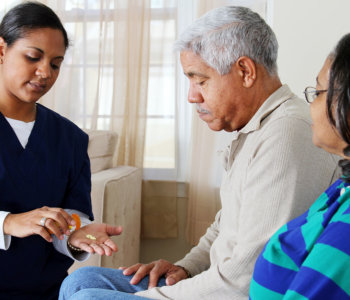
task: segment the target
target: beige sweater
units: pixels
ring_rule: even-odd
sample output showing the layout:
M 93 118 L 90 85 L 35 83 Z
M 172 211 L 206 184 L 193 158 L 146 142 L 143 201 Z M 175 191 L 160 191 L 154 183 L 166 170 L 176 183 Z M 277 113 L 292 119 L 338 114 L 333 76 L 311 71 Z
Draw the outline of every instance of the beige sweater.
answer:
M 238 132 L 232 132 L 232 143 L 223 153 L 225 172 L 220 191 L 222 204 L 222 208 L 218 213 L 214 222 L 191 252 L 175 264 L 182 265 L 195 277 L 181 281 L 173 286 L 157 288 L 137 293 L 137 295 L 155 299 L 248 299 L 249 286 L 255 262 L 270 236 L 281 226 L 289 220 L 303 213 L 313 202 L 339 175 L 338 168 L 336 173 L 337 158 L 313 146 L 308 104 L 291 93 L 288 86 L 284 85 L 268 98 L 246 126 Z

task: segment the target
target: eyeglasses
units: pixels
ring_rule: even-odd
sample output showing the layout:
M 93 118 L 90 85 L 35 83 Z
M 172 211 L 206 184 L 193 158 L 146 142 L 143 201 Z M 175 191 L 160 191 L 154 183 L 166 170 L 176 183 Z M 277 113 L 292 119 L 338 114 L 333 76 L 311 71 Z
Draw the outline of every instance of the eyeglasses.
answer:
M 306 100 L 308 103 L 312 103 L 320 94 L 329 91 L 327 90 L 317 90 L 316 88 L 312 87 L 306 87 L 304 91 L 305 96 Z

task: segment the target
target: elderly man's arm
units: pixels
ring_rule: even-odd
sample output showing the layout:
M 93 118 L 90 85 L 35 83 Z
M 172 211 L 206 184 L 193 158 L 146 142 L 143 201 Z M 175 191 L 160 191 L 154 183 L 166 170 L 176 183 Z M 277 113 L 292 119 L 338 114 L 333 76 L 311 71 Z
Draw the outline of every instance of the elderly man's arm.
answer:
M 204 236 L 202 236 L 197 246 L 193 247 L 189 253 L 181 260 L 176 262 L 175 264 L 183 267 L 193 276 L 194 276 L 206 270 L 210 267 L 210 250 L 213 243 L 217 237 L 219 233 L 220 220 L 221 214 L 221 209 L 216 215 L 215 220 L 207 230 Z
M 289 220 L 304 211 L 316 197 L 320 190 L 328 186 L 334 174 L 335 163 L 330 155 L 314 147 L 311 141 L 310 125 L 303 120 L 290 119 L 273 121 L 257 143 L 256 150 L 248 167 L 246 179 L 242 190 L 237 239 L 235 241 L 227 240 L 222 242 L 234 244 L 232 253 L 225 257 L 220 257 L 217 263 L 193 278 L 180 281 L 176 285 L 157 288 L 137 293 L 137 295 L 155 299 L 248 299 L 249 286 L 256 259 L 271 235 L 281 226 Z M 221 224 L 223 221 L 223 214 L 230 213 L 226 211 L 221 214 Z M 218 253 L 220 249 L 216 249 Z

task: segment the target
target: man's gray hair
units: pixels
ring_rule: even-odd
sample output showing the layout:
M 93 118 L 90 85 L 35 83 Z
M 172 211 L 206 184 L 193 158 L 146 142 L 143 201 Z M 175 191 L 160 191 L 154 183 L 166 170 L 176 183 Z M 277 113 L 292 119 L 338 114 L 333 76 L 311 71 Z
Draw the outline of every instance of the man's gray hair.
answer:
M 248 8 L 233 6 L 223 6 L 210 11 L 190 25 L 181 35 L 174 45 L 175 51 L 191 51 L 200 56 L 208 65 L 216 70 L 219 74 L 223 75 L 230 72 L 232 64 L 236 62 L 239 57 L 246 56 L 250 58 L 256 63 L 263 65 L 268 72 L 272 75 L 277 75 L 277 62 L 278 43 L 275 35 L 270 27 L 259 15 Z

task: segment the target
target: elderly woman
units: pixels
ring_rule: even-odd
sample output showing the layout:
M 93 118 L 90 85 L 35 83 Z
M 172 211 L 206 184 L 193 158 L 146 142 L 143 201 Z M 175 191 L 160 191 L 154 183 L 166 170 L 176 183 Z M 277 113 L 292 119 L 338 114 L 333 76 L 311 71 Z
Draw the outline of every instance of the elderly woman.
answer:
M 317 77 L 316 88 L 309 87 L 305 89 L 305 96 L 310 105 L 313 124 L 313 141 L 315 145 L 331 153 L 338 154 L 344 158 L 339 162 L 342 169 L 342 176 L 320 196 L 307 212 L 280 228 L 270 240 L 257 260 L 250 288 L 250 296 L 252 300 L 265 299 L 350 299 L 350 293 L 350 129 L 350 34 L 346 34 L 340 41 L 334 51 L 329 55 Z

